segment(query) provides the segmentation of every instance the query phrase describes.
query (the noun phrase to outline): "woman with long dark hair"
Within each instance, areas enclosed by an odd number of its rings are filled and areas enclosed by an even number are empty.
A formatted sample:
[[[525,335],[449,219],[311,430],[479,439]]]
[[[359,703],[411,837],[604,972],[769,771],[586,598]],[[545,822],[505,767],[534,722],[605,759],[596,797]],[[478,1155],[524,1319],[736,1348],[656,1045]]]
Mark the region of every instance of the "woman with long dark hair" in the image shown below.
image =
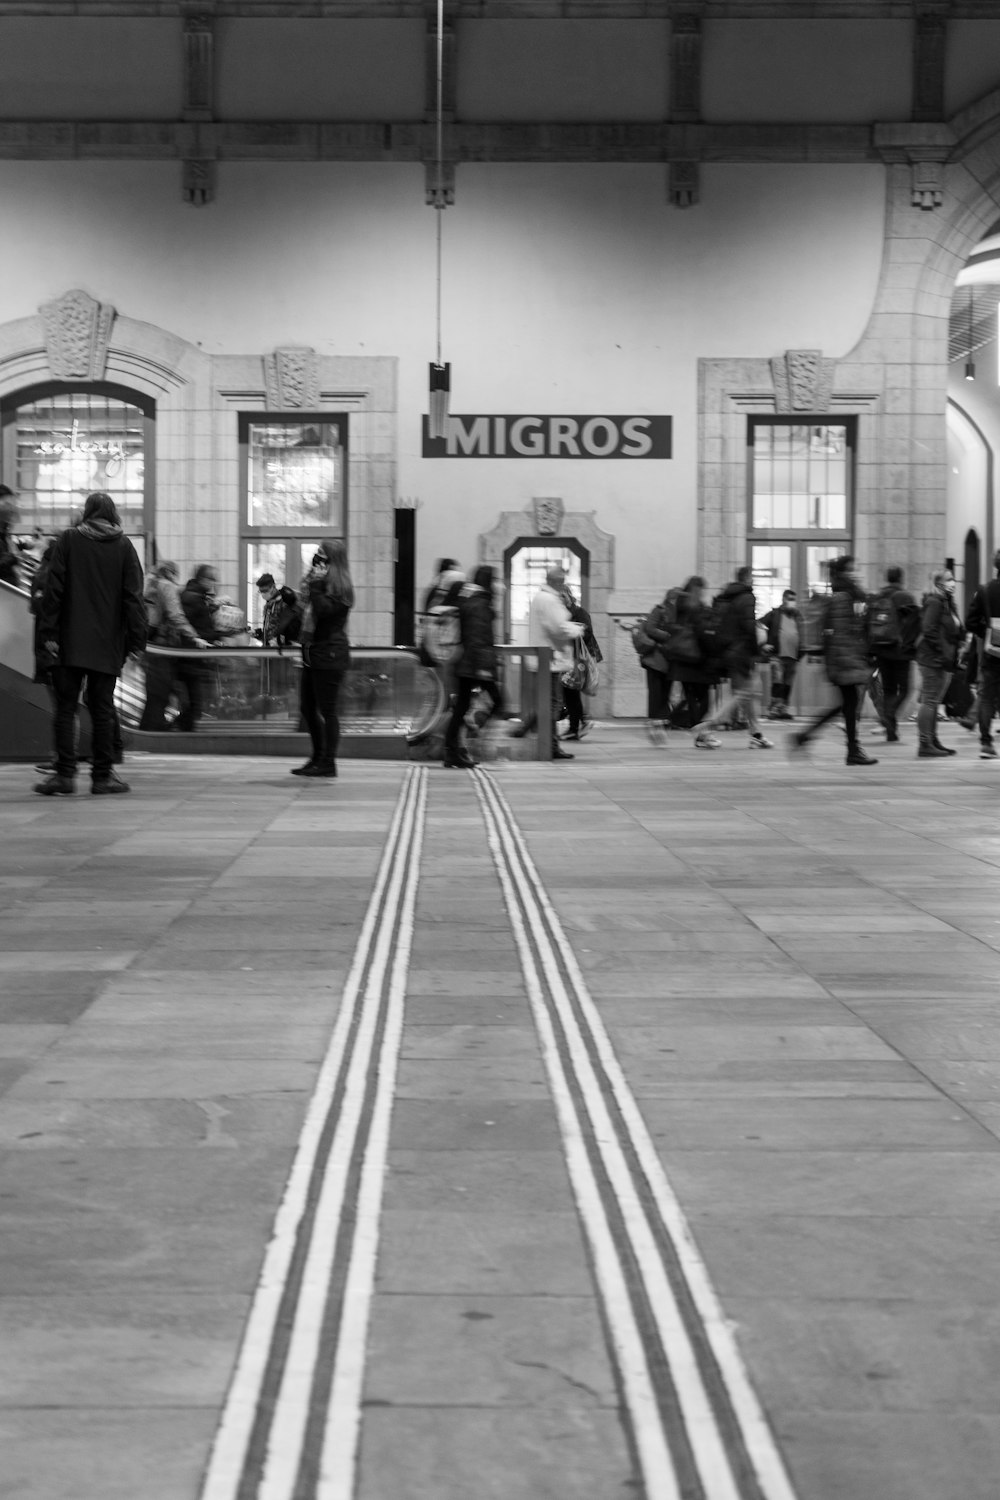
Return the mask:
[[[315,778],[337,777],[336,758],[340,734],[338,703],[342,680],[350,665],[350,650],[346,627],[349,613],[356,599],[348,565],[345,542],[337,538],[319,543],[299,593],[303,614],[300,640],[302,652],[301,711],[312,741],[312,756],[303,766],[293,769],[292,774]]]

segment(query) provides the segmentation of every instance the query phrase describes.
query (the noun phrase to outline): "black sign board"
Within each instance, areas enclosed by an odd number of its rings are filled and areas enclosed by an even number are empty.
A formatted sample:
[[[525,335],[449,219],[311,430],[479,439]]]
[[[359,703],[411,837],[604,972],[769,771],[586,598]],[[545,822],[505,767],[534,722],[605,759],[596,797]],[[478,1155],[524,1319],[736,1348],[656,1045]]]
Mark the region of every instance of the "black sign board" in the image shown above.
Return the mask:
[[[667,415],[594,415],[590,416],[458,414],[448,416],[446,436],[431,439],[426,415],[422,423],[422,457],[429,458],[671,459],[672,453],[672,418]]]

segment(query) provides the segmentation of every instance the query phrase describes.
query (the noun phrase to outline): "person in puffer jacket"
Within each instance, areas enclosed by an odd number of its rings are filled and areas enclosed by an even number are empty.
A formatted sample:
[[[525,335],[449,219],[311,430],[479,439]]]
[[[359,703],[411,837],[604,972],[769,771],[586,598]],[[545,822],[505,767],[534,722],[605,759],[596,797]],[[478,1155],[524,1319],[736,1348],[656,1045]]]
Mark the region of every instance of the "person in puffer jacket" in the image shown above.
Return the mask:
[[[847,765],[866,766],[878,763],[861,748],[858,738],[858,719],[863,689],[871,674],[862,607],[867,601],[856,575],[853,556],[838,557],[830,564],[831,592],[823,617],[822,626],[826,673],[831,684],[838,690],[839,700],[831,709],[820,715],[804,730],[792,736],[788,742],[791,749],[804,749],[823,726],[843,712],[847,734]]]

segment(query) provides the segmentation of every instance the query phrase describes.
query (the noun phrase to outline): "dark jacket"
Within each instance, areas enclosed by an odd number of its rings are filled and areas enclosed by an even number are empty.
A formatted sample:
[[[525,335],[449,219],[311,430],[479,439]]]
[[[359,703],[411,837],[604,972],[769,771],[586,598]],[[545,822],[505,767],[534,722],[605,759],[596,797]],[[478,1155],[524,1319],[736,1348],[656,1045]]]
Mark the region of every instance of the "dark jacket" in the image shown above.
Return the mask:
[[[260,641],[265,647],[274,644],[280,649],[297,641],[301,628],[302,618],[295,591],[288,586],[283,586],[277,590],[273,599],[268,600],[264,607]]]
[[[838,686],[866,683],[871,675],[864,622],[855,605],[865,601],[865,594],[850,578],[836,576],[832,581],[832,590],[823,615],[823,637],[826,672],[830,682]]]
[[[677,633],[690,630],[701,654],[700,661],[688,661],[680,659],[671,659],[671,677],[681,683],[709,685],[718,681],[722,664],[717,660],[714,636],[712,629],[714,619],[713,610],[692,595],[682,592],[676,602]]]
[[[770,646],[775,656],[779,654],[782,615],[786,613],[780,605],[763,616],[760,623],[767,631],[766,644]],[[789,612],[795,622],[798,632],[798,642],[797,659],[802,657],[806,650],[804,617],[801,611],[796,607]]]
[[[62,533],[54,548],[40,607],[39,632],[42,643],[57,642],[59,649],[58,664],[118,676],[127,655],[143,651],[146,640],[146,615],[143,600],[143,574],[135,548],[119,527],[100,522],[85,522]]]
[[[921,627],[921,609],[913,595],[906,590],[892,584],[887,584],[875,596],[876,600],[891,596],[899,623],[901,640],[900,645],[894,648],[872,647],[877,656],[890,660],[914,660]]]
[[[990,618],[1000,618],[1000,576],[977,588],[970,605],[965,622],[967,630],[980,640],[984,637]],[[1000,658],[985,655],[984,660],[1000,666]]]
[[[346,672],[351,664],[349,643],[346,627],[351,607],[342,600],[335,599],[328,593],[326,577],[310,578],[306,584],[312,615],[312,634],[310,639],[302,641],[303,663],[313,670]]]
[[[936,591],[925,598],[921,622],[921,635],[917,650],[917,661],[920,666],[953,672],[957,664],[958,651],[964,634],[962,624],[956,612],[952,601]]]
[[[198,637],[212,645],[221,639],[221,633],[215,625],[212,604],[213,595],[211,586],[208,582],[191,577],[185,585],[180,595],[180,602],[186,617]]]
[[[582,639],[583,643],[597,662],[602,662],[603,654],[592,628],[592,618],[589,612],[576,602],[567,602],[571,621],[585,625]]]
[[[455,665],[456,675],[461,678],[473,678],[481,680],[495,680],[497,675],[497,656],[495,644],[494,613],[490,596],[482,588],[468,583],[462,589],[458,603],[460,638],[460,654]]]
[[[724,625],[726,642],[723,653],[724,668],[730,675],[745,676],[751,672],[758,653],[755,612],[755,595],[748,584],[733,580],[712,603],[717,617]]]

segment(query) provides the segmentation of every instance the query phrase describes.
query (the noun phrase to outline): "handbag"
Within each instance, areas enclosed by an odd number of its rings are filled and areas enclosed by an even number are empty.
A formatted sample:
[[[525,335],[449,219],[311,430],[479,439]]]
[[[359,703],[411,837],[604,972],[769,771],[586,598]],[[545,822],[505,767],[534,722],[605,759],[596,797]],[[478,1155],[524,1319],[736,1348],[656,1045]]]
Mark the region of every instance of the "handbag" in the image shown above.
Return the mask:
[[[438,608],[430,612],[425,619],[421,641],[421,646],[434,665],[447,666],[461,656],[461,642],[460,623],[457,609],[444,609]]]
[[[600,676],[598,665],[592,653],[581,639],[575,645],[573,666],[562,674],[561,680],[564,685],[590,696],[594,695],[598,691]]]

